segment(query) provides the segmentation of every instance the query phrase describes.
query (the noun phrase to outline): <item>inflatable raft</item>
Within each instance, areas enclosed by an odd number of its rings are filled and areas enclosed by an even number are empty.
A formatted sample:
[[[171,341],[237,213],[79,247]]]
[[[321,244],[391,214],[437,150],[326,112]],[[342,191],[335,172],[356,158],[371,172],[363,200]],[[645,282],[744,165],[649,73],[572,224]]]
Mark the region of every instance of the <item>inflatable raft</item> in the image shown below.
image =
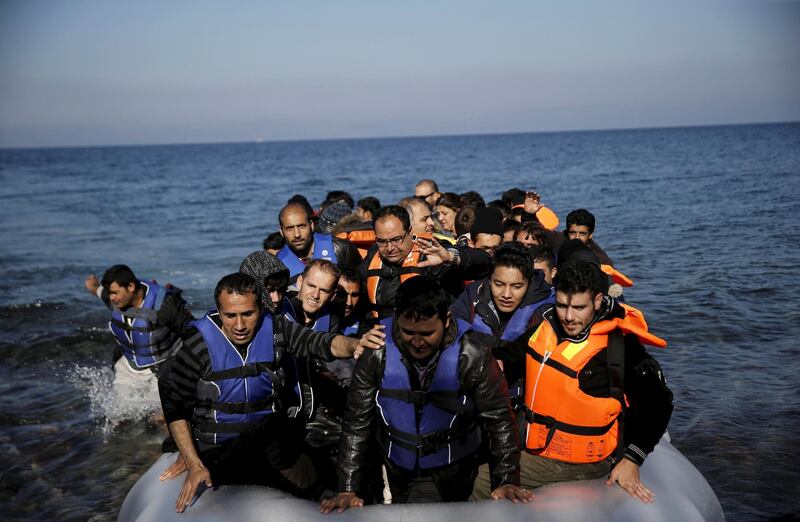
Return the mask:
[[[673,446],[665,435],[641,468],[642,481],[657,495],[654,504],[643,504],[618,487],[607,487],[602,479],[557,484],[537,489],[535,498],[530,504],[514,504],[508,501],[390,505],[376,505],[325,515],[318,512],[318,503],[295,498],[281,491],[257,486],[223,486],[205,491],[184,514],[177,514],[173,508],[186,475],[168,481],[160,481],[158,477],[176,458],[176,453],[163,455],[139,480],[127,495],[119,515],[119,521],[203,521],[326,520],[330,522],[340,520],[389,522],[412,520],[416,522],[454,520],[461,522],[495,520],[506,522],[521,521],[672,521],[724,521],[724,515],[720,503],[709,484],[696,468]]]

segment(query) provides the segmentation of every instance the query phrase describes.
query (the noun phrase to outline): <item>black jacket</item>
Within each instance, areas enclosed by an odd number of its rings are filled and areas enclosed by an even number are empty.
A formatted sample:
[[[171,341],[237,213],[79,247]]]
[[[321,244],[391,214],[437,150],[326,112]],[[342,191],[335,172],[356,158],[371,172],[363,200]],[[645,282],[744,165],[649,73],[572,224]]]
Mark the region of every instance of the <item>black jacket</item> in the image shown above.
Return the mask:
[[[464,281],[481,279],[488,276],[492,268],[492,260],[488,253],[480,249],[465,247],[451,247],[458,250],[460,260],[458,265],[450,265],[442,264],[421,269],[421,273],[438,279],[446,291],[455,299],[464,289]],[[400,277],[396,267],[384,263],[377,293],[377,304],[373,305],[381,317],[386,317],[392,314],[398,289],[400,285]],[[360,267],[362,277],[365,283],[368,279],[369,265],[374,255],[380,255],[377,251],[377,245],[373,245],[369,250]],[[423,255],[420,260],[425,260]]]
[[[472,333],[468,333],[462,337],[462,348],[459,360],[459,379],[464,393],[472,398],[478,411],[478,421],[489,440],[492,488],[507,484],[519,485],[519,456],[511,412],[507,396],[507,386],[488,347],[476,341]],[[376,395],[383,377],[385,362],[385,348],[374,351],[365,351],[357,363],[348,397],[339,449],[338,476],[340,491],[361,491],[366,488],[369,474],[370,439],[375,435],[377,418]],[[428,470],[446,500],[465,500],[471,490],[478,463],[476,459],[465,458],[448,465]],[[410,473],[392,465],[384,454],[391,483],[403,482]],[[445,335],[443,345],[451,344],[457,333],[456,321],[452,321]],[[412,388],[419,386],[416,370],[408,369]],[[408,368],[411,364],[404,355],[403,360]]]

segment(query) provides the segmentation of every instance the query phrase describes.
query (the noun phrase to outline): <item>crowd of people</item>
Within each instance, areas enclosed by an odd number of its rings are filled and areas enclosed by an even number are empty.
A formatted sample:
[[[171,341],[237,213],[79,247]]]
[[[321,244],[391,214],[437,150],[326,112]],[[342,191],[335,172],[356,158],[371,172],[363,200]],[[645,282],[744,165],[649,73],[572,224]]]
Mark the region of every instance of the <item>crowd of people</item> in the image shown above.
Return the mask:
[[[214,291],[215,308],[199,319],[191,314],[179,288],[137,278],[127,265],[113,265],[102,277],[88,276],[85,285],[111,308],[110,328],[119,348],[115,368],[114,392],[122,395],[157,386],[169,434],[164,450],[180,452],[161,480],[185,476],[175,510],[183,512],[205,488],[226,484],[260,484],[319,501],[321,512],[341,511],[366,504],[499,499],[529,503],[536,488],[549,483],[605,477],[643,502],[653,502],[654,494],[639,478],[639,468],[665,432],[672,410],[672,397],[660,367],[643,345],[663,347],[667,342],[649,332],[643,312],[624,302],[623,288],[632,284],[594,240],[595,217],[585,208],[568,213],[564,228],[536,192],[512,189],[487,204],[478,192],[441,193],[434,180],[421,180],[412,195],[385,207],[372,195],[356,201],[345,191],[331,191],[317,210],[301,194],[291,197],[277,215],[277,231],[264,238],[263,249],[246,256],[237,272],[221,277]]]

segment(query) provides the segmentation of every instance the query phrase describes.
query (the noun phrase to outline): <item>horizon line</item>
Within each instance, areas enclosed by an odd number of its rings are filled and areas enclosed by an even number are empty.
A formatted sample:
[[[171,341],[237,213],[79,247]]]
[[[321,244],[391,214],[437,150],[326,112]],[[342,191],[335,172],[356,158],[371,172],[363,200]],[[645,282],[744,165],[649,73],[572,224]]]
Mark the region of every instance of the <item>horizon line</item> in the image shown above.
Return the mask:
[[[554,130],[472,133],[404,135],[395,135],[362,137],[356,136],[351,137],[288,139],[261,139],[220,141],[208,142],[201,141],[195,142],[135,143],[80,145],[23,146],[7,147],[0,146],[0,151],[82,149],[153,147],[164,147],[210,145],[256,144],[349,141],[425,139],[467,137],[506,136],[533,134],[551,134],[601,132],[637,131],[723,127],[798,124],[800,120],[782,120],[774,121],[677,125],[630,127],[572,129]]]

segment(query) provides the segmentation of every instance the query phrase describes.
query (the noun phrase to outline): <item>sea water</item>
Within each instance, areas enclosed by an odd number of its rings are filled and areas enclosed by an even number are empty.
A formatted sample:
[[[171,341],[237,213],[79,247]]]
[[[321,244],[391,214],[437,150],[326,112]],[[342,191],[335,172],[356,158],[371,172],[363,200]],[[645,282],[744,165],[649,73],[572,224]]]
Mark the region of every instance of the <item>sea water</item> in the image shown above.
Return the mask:
[[[627,301],[645,311],[652,331],[670,341],[666,350],[651,349],[662,364],[676,399],[669,430],[674,444],[701,470],[717,493],[730,521],[800,516],[800,468],[796,464],[800,426],[800,342],[800,124],[765,125],[391,139],[59,149],[0,150],[0,397],[0,511],[4,520],[103,520],[115,518],[126,492],[159,454],[164,429],[152,420],[153,401],[127,398],[115,403],[110,394],[113,341],[107,327],[108,311],[83,288],[84,277],[120,262],[130,265],[138,276],[181,287],[197,317],[212,305],[212,290],[219,277],[236,270],[244,255],[261,248],[262,238],[277,229],[277,212],[289,196],[301,192],[316,206],[330,189],[347,189],[356,199],[370,195],[388,204],[412,193],[416,180],[435,178],[443,191],[478,190],[488,202],[510,187],[537,190],[563,220],[571,209],[588,208],[597,218],[596,240],[636,285],[626,291]]]

